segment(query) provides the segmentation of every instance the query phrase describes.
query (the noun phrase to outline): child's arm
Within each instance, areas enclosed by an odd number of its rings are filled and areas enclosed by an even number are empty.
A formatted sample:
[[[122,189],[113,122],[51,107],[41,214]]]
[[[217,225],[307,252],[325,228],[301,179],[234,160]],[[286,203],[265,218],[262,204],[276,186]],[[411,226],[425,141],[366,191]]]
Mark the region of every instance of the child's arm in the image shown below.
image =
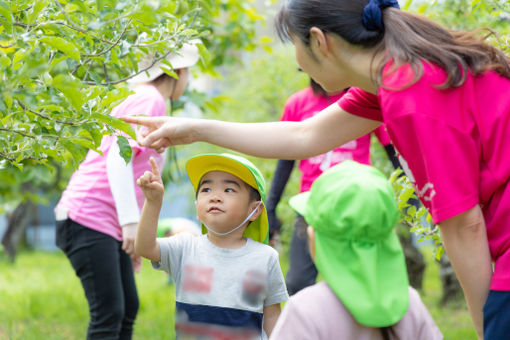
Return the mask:
[[[145,198],[145,202],[143,207],[138,229],[137,236],[135,240],[135,249],[136,253],[153,261],[159,262],[161,260],[160,247],[156,240],[158,219],[163,199],[164,187],[158,167],[154,159],[151,156],[150,161],[153,172],[147,171],[137,180],[137,183],[144,193]]]
[[[275,304],[266,306],[263,307],[263,327],[266,334],[269,337],[276,323],[281,312],[281,308],[279,303]]]

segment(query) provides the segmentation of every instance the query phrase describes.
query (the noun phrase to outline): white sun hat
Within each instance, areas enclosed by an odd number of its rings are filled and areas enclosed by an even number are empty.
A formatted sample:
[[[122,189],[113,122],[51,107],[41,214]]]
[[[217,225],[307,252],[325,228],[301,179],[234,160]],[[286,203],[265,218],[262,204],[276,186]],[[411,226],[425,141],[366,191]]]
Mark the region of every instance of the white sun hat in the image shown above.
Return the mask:
[[[197,44],[201,43],[201,40],[196,39],[183,44],[183,45],[178,51],[168,54],[165,59],[171,64],[174,70],[190,67],[196,64],[199,58],[199,54]],[[164,73],[162,67],[168,68],[170,67],[162,62],[164,61],[158,61],[148,69],[127,80],[131,84],[146,82],[152,81]],[[138,70],[144,70],[152,64],[154,58],[152,55],[142,59],[138,65]]]

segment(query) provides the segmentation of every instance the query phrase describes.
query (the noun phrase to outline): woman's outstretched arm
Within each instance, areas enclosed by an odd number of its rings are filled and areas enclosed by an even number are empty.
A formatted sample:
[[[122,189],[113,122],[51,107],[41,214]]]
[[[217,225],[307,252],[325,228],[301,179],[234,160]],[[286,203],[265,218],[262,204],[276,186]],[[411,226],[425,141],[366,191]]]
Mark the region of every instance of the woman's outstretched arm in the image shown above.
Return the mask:
[[[380,122],[359,117],[348,113],[335,103],[309,119],[299,122],[238,123],[212,120],[171,117],[127,117],[123,118],[126,122],[138,124],[148,127],[148,131],[138,139],[141,145],[153,147],[159,151],[169,146],[187,144],[198,142],[206,142],[254,156],[265,158],[294,159],[302,159],[324,153],[370,132],[380,125]]]

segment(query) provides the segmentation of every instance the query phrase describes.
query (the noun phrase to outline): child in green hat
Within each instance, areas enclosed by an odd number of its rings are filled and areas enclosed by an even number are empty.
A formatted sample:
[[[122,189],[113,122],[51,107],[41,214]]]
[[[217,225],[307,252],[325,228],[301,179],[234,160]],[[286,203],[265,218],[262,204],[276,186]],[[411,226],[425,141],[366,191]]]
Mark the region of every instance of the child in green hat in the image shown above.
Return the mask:
[[[393,228],[398,220],[398,211],[392,188],[382,173],[375,168],[350,161],[346,161],[325,171],[313,184],[310,191],[291,197],[290,206],[304,217],[309,226],[307,230],[310,242],[310,251],[320,274],[325,280],[301,291],[289,300],[272,334],[271,339],[401,339],[428,340],[443,339],[442,335],[415,290],[409,286],[403,251]]]
[[[276,251],[267,245],[268,233],[267,213],[263,201],[265,197],[265,182],[259,170],[245,158],[228,154],[206,154],[191,158],[186,165],[186,170],[196,193],[197,216],[207,234],[196,236],[186,233],[164,238],[157,238],[157,227],[164,189],[159,170],[155,162],[151,159],[152,172],[147,172],[136,181],[146,197],[135,243],[136,253],[151,260],[154,268],[166,271],[172,276],[175,282],[176,308],[176,330],[179,335],[197,335],[213,338],[241,338],[245,339],[260,338],[263,330],[269,336],[280,313],[280,303],[289,299]]]

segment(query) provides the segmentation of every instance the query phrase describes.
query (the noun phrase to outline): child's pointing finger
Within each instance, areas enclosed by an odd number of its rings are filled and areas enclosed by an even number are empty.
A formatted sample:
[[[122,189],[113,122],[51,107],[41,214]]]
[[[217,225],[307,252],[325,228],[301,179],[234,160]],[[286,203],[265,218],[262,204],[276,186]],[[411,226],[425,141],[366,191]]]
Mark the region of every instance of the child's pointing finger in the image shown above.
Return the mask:
[[[152,172],[156,177],[160,177],[160,174],[158,166],[156,162],[153,157],[150,157],[150,163],[152,168]]]

